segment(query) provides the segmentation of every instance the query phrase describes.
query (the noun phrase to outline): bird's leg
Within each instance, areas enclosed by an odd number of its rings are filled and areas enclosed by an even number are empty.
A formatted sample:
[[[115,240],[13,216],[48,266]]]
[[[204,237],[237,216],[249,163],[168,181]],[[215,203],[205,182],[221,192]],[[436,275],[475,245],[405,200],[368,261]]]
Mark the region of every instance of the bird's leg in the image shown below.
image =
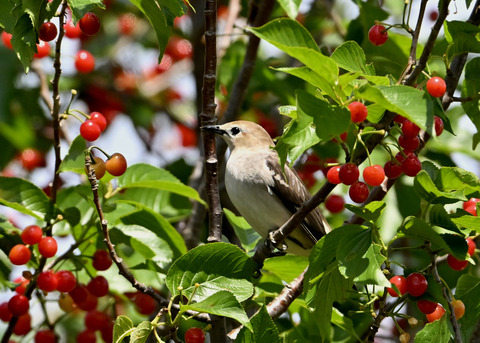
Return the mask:
[[[286,253],[287,245],[283,242],[277,243],[273,236],[274,229],[270,231],[265,243],[268,247],[271,253],[271,257],[279,256],[283,256],[287,254]],[[275,251],[276,248],[279,251]]]

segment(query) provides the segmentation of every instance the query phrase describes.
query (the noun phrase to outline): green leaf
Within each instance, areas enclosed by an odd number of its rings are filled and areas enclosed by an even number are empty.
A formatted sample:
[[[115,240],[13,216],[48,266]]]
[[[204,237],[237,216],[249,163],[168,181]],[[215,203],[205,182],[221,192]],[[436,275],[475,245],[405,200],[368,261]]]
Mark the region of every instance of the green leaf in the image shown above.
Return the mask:
[[[154,327],[151,322],[147,321],[143,321],[135,328],[134,329],[131,334],[130,343],[142,343],[146,342],[147,338],[154,328]]]
[[[252,251],[256,246],[261,237],[247,222],[243,217],[237,216],[232,212],[224,207],[224,213],[227,219],[234,229],[237,236],[239,238],[242,245],[246,252]]]
[[[465,315],[460,320],[461,327],[465,342],[471,342],[471,337],[478,323],[480,316],[480,278],[474,275],[464,274],[458,279],[456,290],[455,297],[463,301],[465,305]]]
[[[378,219],[382,213],[386,205],[383,201],[373,201],[368,204],[363,208],[353,205],[346,205],[345,207],[352,212],[358,216],[370,222],[375,223]]]
[[[352,226],[350,231],[345,232],[344,236],[337,249],[337,259],[340,273],[347,278],[352,278],[356,277],[362,273],[367,269],[369,261],[364,256],[368,249],[372,244],[372,229],[365,229],[359,226]]]
[[[133,324],[132,320],[126,316],[122,315],[121,315],[116,318],[113,331],[113,342],[116,343],[121,343],[125,337],[129,336],[132,332]]]
[[[352,320],[346,316],[336,308],[334,306],[331,320],[332,324],[333,324],[339,327],[346,332],[352,337],[356,337],[354,338],[359,342],[363,341],[362,340],[358,335],[356,331]]]
[[[258,312],[249,320],[253,328],[253,332],[250,331],[245,327],[241,329],[235,341],[235,342],[240,343],[280,343],[281,341],[278,335],[278,330],[268,312],[265,306],[262,306]]]
[[[479,231],[480,225],[480,219],[479,217],[468,214],[469,215],[463,215],[458,217],[454,217],[450,219],[458,226],[466,229],[468,235],[470,232],[474,232]]]
[[[295,20],[298,15],[299,8],[302,0],[277,0],[280,5],[284,10],[287,14],[290,19]]]
[[[193,199],[204,205],[206,205],[205,201],[201,198],[196,190],[190,187],[185,185],[169,172],[163,169],[146,164],[137,164],[129,167],[125,173],[118,179],[119,189],[130,188],[152,188],[169,192]]]
[[[415,335],[415,343],[449,343],[451,335],[447,325],[447,315],[443,315],[440,319],[428,324],[420,331]]]
[[[4,28],[8,33],[11,33],[16,22],[17,18],[13,13],[16,4],[10,1],[0,1],[0,26]]]
[[[444,192],[440,191],[425,170],[421,170],[416,176],[414,180],[414,188],[416,192],[419,196],[425,200],[430,203],[436,203],[445,204],[454,203],[460,201],[465,201],[469,200],[465,196],[463,190],[459,190],[454,193],[448,192]]]
[[[218,291],[201,301],[187,305],[181,305],[181,311],[197,311],[235,319],[250,330],[253,331],[253,328],[245,311],[235,295],[228,291]]]
[[[72,12],[72,18],[74,22],[75,23],[82,18],[85,14],[86,13],[90,11],[96,6],[101,7],[99,8],[105,9],[105,5],[104,5],[102,0],[67,0],[68,5]]]
[[[375,75],[375,70],[372,64],[367,64],[365,54],[362,48],[354,41],[347,41],[340,46],[336,48],[331,57],[335,61],[339,67],[351,72],[360,73],[366,75]]]
[[[189,251],[176,260],[170,268],[167,275],[166,284],[171,293],[175,296],[180,294],[179,287],[181,287],[183,295],[190,297],[195,289],[195,294],[192,300],[200,301],[207,297],[220,291],[230,291],[236,296],[238,301],[243,301],[249,298],[253,293],[253,285],[249,282],[256,268],[254,262],[242,251],[237,247],[233,245],[225,243],[213,243],[197,247]],[[197,283],[201,286],[196,289],[195,285]]]
[[[381,254],[382,247],[380,245],[372,243],[362,258],[364,258],[368,260],[367,268],[359,275],[355,279],[354,281],[361,284],[372,284],[377,285],[383,287],[390,287],[391,285],[385,276],[381,268],[382,264],[386,261],[386,257]]]
[[[69,150],[67,154],[63,160],[60,166],[60,172],[72,171],[81,174],[85,174],[85,157],[86,143],[84,139],[79,135],[74,140],[71,144]]]
[[[0,177],[0,203],[6,206],[28,215],[32,216],[40,220],[44,221],[48,219],[47,216],[53,216],[54,205],[50,201],[46,194],[34,184],[24,179],[9,177]]]
[[[445,33],[445,37],[449,45],[448,53],[450,58],[458,54],[465,53],[480,53],[480,42],[478,38],[478,33],[480,33],[480,29],[479,27],[467,22],[457,21],[445,21],[444,24]]]
[[[477,70],[480,70],[480,57],[476,57],[471,60],[466,64],[464,72],[465,75],[463,83],[462,92],[462,97],[466,98],[468,97],[472,97],[476,100],[466,102],[462,102],[462,106],[465,112],[475,126],[477,130],[477,134],[474,136],[474,140],[472,145],[472,149],[475,149],[479,141],[479,137],[478,132],[480,132],[480,105],[479,107],[480,100],[475,98],[480,91],[480,75]]]
[[[295,279],[308,265],[308,259],[302,256],[287,254],[288,255],[270,258],[265,261],[263,269],[272,273],[279,277],[283,281],[289,283]]]
[[[33,58],[34,52],[36,52],[36,39],[37,41],[36,33],[31,20],[28,14],[23,14],[17,21],[13,29],[11,42],[14,49],[17,55],[23,66],[26,73],[28,73],[30,64]]]
[[[430,224],[440,226],[448,230],[453,231],[458,233],[462,233],[451,219],[449,215],[445,209],[441,204],[436,204],[429,210]]]

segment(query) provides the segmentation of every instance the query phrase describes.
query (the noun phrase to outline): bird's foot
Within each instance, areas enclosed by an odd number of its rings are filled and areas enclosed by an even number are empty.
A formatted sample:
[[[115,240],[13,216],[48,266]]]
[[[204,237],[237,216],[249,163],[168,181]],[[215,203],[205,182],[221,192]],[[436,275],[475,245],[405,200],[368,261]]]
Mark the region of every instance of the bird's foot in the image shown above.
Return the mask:
[[[277,243],[273,237],[273,231],[270,231],[268,236],[266,240],[265,239],[265,244],[267,245],[270,252],[270,257],[281,256],[287,255],[286,254],[287,245],[283,242]]]

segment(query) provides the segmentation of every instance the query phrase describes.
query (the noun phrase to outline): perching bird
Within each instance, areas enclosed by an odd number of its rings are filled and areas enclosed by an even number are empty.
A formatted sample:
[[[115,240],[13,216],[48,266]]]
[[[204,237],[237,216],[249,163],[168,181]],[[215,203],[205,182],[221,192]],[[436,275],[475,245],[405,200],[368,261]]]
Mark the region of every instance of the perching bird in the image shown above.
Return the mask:
[[[283,172],[279,162],[279,157],[276,151],[272,149],[275,144],[267,132],[260,126],[252,122],[244,121],[235,121],[221,125],[203,126],[203,130],[211,131],[221,136],[227,143],[231,152],[226,165],[225,178],[226,190],[233,204],[248,223],[265,239],[271,231],[280,228],[304,202],[311,198],[311,195],[295,171],[286,164]],[[299,255],[309,255],[311,249],[320,238],[331,230],[319,208],[309,213],[302,223],[286,240],[287,252]]]

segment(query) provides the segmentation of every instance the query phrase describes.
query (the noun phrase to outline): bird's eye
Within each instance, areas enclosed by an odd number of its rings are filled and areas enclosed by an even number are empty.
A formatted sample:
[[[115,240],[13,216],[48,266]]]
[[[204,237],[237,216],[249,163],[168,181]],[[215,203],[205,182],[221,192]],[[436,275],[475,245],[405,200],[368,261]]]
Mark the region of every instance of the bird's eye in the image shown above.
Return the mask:
[[[234,136],[241,132],[240,128],[236,127],[233,127],[231,130],[232,135],[234,135]]]

